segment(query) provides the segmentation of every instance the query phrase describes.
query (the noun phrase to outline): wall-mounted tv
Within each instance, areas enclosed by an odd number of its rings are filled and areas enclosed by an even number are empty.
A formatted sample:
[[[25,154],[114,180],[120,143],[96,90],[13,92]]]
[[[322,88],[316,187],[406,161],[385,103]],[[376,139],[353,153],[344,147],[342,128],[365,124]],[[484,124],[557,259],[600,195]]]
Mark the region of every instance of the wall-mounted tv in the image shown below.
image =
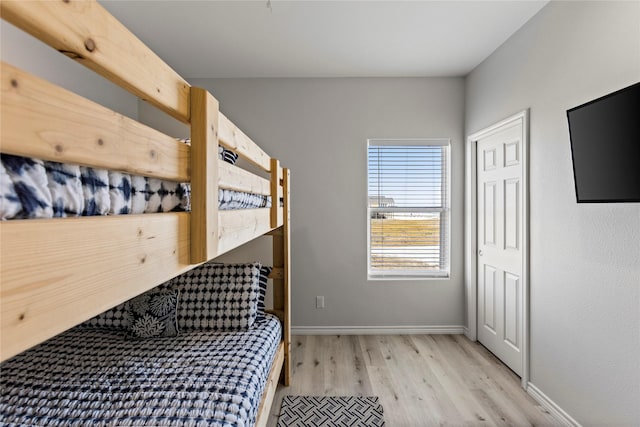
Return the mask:
[[[635,84],[571,109],[567,111],[577,203],[640,202],[640,83]]]

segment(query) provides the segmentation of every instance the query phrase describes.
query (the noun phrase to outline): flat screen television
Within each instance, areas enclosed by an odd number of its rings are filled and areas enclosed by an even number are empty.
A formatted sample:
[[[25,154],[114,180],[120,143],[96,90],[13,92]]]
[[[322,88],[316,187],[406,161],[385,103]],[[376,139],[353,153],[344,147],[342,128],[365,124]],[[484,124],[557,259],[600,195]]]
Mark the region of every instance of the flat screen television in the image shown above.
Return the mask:
[[[640,202],[640,83],[635,84],[568,110],[567,113],[569,128],[577,203],[634,202]]]

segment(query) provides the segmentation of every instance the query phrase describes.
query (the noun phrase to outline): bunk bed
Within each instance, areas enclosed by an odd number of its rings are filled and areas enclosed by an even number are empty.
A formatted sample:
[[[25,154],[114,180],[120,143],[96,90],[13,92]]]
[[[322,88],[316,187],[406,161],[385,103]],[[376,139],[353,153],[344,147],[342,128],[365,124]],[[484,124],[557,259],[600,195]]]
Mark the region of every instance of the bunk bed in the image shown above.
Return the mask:
[[[190,126],[190,145],[3,62],[1,76],[1,154],[122,173],[140,177],[189,184],[190,206],[181,212],[24,219],[0,221],[0,361],[6,361],[42,343],[72,333],[84,322],[185,273],[194,271],[209,261],[260,236],[269,235],[273,240],[273,309],[268,311],[281,323],[281,337],[262,393],[256,425],[265,425],[278,381],[288,385],[290,377],[290,277],[289,220],[290,174],[220,112],[217,100],[207,90],[192,87],[95,1],[1,1],[0,8],[2,18],[170,115]],[[218,209],[218,193],[229,190],[271,197],[271,207],[230,210]],[[219,145],[237,154],[250,167],[242,168],[218,158]]]

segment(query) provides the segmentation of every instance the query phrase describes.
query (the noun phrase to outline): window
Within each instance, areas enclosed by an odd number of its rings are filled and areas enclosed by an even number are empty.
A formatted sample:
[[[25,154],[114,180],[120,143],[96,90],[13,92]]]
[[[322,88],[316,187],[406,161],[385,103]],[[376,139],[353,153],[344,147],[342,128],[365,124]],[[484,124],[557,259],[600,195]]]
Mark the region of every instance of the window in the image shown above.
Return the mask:
[[[448,139],[405,139],[389,140],[369,139],[368,144],[368,275],[369,279],[388,278],[449,278],[449,218],[450,214],[449,179],[449,158],[450,144]]]

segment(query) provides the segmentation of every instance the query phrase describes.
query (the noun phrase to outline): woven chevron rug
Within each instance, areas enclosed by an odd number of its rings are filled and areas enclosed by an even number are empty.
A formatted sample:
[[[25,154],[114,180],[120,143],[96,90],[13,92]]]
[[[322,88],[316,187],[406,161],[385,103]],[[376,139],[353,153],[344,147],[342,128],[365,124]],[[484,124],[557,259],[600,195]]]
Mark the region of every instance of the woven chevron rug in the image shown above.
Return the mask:
[[[277,427],[314,427],[318,426],[327,427],[385,427],[382,407],[377,396],[285,396],[283,399]]]

